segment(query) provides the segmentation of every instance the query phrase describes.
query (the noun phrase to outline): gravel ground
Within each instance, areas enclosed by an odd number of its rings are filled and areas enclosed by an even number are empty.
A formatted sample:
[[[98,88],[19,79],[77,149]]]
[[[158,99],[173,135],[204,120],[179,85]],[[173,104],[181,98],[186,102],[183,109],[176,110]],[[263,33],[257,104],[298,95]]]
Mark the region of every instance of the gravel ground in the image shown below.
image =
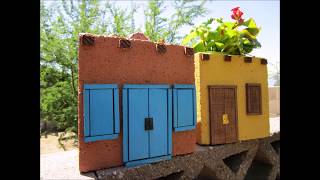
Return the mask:
[[[41,180],[57,179],[61,180],[68,179],[81,180],[94,179],[94,174],[92,173],[85,176],[80,174],[79,170],[78,155],[78,150],[71,150],[69,151],[65,151],[54,153],[44,154],[40,156],[41,160],[40,167],[40,174]]]
[[[91,173],[85,175],[81,175],[79,171],[78,156],[78,150],[72,150],[68,151],[65,151],[40,155],[41,161],[40,166],[41,170],[40,172],[40,176],[42,180],[48,180],[52,179],[61,180],[69,179],[80,180],[94,179],[95,175]],[[276,117],[274,118],[270,118],[270,131],[272,134],[280,131],[280,117]]]

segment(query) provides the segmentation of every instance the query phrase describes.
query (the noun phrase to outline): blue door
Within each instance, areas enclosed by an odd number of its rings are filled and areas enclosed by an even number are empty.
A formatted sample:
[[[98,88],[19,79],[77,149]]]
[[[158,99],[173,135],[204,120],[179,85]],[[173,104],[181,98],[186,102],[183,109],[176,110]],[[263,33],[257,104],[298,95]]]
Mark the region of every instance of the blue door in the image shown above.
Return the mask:
[[[127,166],[132,166],[171,158],[172,148],[172,112],[171,108],[172,98],[172,93],[168,85],[125,85],[123,89],[123,158]]]
[[[168,150],[168,111],[167,113],[168,106],[167,89],[149,89],[149,116],[152,117],[153,121],[153,130],[149,131],[150,141],[150,157],[155,157],[159,156],[166,155]]]
[[[149,132],[144,130],[144,122],[146,117],[148,117],[148,89],[131,89],[128,91],[129,97],[129,120],[128,118],[129,126],[129,159],[130,161],[140,159],[144,159],[149,157]]]

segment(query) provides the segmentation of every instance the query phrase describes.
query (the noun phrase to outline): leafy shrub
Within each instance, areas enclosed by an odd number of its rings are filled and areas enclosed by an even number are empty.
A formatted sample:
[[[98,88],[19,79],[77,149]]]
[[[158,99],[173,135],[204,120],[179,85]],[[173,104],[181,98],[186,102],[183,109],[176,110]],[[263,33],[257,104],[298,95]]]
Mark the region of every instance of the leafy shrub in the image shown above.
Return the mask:
[[[261,29],[257,27],[255,21],[251,18],[245,21],[242,18],[243,12],[240,11],[239,7],[235,7],[237,8],[232,9],[233,14],[231,16],[236,22],[224,22],[222,18],[217,19],[211,18],[207,21],[192,29],[190,33],[184,38],[182,44],[185,45],[191,45],[196,52],[205,52],[210,51],[221,52],[225,54],[236,55],[244,55],[249,53],[255,48],[260,48],[261,46],[259,42],[256,38]],[[215,21],[218,26],[215,30],[212,30],[211,26]]]

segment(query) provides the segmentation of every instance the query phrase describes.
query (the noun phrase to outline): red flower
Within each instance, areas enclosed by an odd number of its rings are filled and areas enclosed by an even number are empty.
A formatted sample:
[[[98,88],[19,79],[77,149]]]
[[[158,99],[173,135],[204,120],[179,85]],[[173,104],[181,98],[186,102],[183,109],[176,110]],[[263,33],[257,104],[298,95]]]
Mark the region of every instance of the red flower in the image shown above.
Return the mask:
[[[234,12],[233,13],[237,12],[238,11],[240,7],[236,7],[230,10]]]
[[[240,11],[239,7],[235,7],[237,8],[233,8],[231,11],[234,13],[231,15],[231,18],[240,22],[241,20],[243,23],[243,20],[241,16],[244,14],[242,13],[244,12]]]

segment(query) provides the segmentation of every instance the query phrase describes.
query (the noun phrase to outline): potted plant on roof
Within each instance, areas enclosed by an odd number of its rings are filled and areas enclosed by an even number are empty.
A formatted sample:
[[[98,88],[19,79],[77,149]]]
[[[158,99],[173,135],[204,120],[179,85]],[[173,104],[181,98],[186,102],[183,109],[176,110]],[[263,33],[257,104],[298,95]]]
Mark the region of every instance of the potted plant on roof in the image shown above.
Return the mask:
[[[234,21],[232,22],[228,21],[224,22],[222,18],[215,19],[211,18],[207,21],[192,29],[190,33],[184,38],[182,44],[185,45],[190,45],[194,48],[195,52],[221,52],[225,54],[232,55],[244,55],[248,54],[255,48],[260,48],[261,46],[259,42],[256,37],[260,31],[252,17],[245,21],[242,17],[243,13],[239,7],[231,9],[232,13],[231,17]],[[215,23],[216,22],[218,26],[214,31],[211,26],[211,25]]]

